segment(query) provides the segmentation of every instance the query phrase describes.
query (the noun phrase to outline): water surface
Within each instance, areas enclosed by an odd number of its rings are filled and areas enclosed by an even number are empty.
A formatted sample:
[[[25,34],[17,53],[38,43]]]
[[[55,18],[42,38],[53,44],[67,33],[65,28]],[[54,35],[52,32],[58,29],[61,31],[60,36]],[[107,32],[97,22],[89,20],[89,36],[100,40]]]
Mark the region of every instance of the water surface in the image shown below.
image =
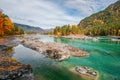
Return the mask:
[[[21,62],[31,64],[32,67],[36,77],[36,80],[83,80],[81,77],[69,71],[70,68],[77,66],[86,66],[91,67],[96,70],[99,71],[100,75],[100,80],[120,80],[120,43],[118,42],[113,41],[109,40],[102,40],[104,39],[98,41],[82,40],[59,38],[50,37],[46,36],[40,36],[36,37],[38,38],[44,42],[57,42],[71,45],[82,49],[86,51],[91,56],[84,58],[72,57],[69,59],[65,61],[59,62],[57,62],[51,59],[47,58],[46,58],[41,54],[40,54],[37,52],[27,48],[21,45],[18,45],[18,46],[14,48],[15,52],[16,53],[12,56],[15,58],[19,59]]]

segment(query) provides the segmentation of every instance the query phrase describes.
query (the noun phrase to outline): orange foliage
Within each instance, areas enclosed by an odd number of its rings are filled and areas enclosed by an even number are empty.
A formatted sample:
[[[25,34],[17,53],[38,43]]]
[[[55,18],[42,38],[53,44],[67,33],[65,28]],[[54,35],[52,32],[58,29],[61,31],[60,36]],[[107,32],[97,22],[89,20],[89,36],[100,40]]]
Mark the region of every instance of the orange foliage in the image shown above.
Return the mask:
[[[8,32],[8,34],[12,33],[13,28],[14,30],[14,25],[11,20],[7,17],[5,17],[4,20],[4,31],[7,35]]]
[[[3,17],[2,19],[3,15],[1,11],[0,13],[0,35],[4,35],[3,26]]]
[[[13,23],[8,16],[4,15],[1,11],[0,14],[0,36],[12,34],[14,29],[14,24]]]

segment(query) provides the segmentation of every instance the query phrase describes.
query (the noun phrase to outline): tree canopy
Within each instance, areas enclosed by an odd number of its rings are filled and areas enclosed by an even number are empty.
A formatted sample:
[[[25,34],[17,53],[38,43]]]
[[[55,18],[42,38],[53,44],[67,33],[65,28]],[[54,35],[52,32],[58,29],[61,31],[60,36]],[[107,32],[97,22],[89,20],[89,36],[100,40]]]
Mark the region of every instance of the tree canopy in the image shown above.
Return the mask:
[[[57,26],[53,31],[52,33],[51,31],[51,34],[59,36],[66,36],[72,34],[76,35],[77,34],[83,34],[83,32],[80,27],[79,27],[76,25],[66,25],[62,26]]]
[[[2,13],[2,11],[0,11],[0,37],[5,36],[17,34],[23,34],[24,33],[23,29],[19,28],[16,24],[15,26],[14,24],[8,16]]]

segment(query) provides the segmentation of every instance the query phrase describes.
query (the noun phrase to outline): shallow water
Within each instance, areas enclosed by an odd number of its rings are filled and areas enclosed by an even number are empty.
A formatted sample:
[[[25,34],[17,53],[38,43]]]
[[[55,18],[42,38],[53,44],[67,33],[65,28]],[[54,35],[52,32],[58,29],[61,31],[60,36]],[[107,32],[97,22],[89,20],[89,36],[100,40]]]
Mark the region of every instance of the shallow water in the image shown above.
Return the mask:
[[[36,77],[36,80],[83,80],[81,77],[69,71],[70,68],[77,66],[86,66],[91,67],[96,70],[99,71],[100,75],[100,80],[120,80],[120,44],[119,42],[115,42],[108,40],[93,41],[77,40],[76,39],[72,40],[73,39],[58,38],[43,36],[39,36],[40,40],[44,41],[45,42],[56,42],[68,44],[82,49],[86,51],[91,56],[84,58],[71,57],[70,59],[69,59],[65,61],[59,62],[57,62],[51,59],[47,58],[46,58],[42,55],[38,53],[37,52],[27,48],[21,45],[18,45],[18,46],[14,48],[15,54],[14,53],[13,57],[19,59],[21,62],[31,64],[32,67]]]

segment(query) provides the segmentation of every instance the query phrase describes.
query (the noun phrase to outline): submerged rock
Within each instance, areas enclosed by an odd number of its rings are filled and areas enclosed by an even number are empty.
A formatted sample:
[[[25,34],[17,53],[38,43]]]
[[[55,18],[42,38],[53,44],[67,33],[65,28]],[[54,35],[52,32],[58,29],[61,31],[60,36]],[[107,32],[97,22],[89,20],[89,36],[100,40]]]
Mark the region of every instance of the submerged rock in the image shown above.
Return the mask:
[[[77,66],[76,68],[75,66],[75,71],[76,71],[81,74],[85,75],[89,75],[88,76],[90,75],[93,76],[97,76],[97,72],[88,67],[84,66],[80,67],[82,66]]]

